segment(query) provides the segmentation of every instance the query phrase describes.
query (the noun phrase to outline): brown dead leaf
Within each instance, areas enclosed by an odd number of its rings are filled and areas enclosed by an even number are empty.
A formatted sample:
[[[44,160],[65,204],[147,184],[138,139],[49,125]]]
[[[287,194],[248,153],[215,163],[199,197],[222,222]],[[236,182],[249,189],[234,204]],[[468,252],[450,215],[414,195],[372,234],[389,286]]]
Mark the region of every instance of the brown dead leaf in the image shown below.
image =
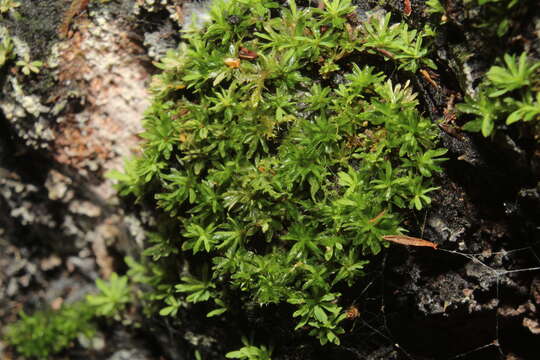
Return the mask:
[[[382,239],[389,241],[400,244],[409,246],[413,246],[430,247],[434,249],[437,249],[438,244],[422,239],[414,237],[411,237],[403,235],[387,235],[382,237],[384,238]]]

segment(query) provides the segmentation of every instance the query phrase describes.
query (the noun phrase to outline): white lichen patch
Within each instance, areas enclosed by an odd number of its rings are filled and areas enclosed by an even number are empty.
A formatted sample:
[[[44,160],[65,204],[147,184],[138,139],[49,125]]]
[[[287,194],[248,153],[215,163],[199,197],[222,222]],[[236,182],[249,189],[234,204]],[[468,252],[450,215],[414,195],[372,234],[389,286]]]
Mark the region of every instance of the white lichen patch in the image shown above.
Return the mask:
[[[36,149],[47,148],[47,144],[53,137],[53,133],[47,123],[42,117],[50,111],[49,107],[44,105],[41,98],[36,95],[26,93],[23,84],[20,83],[17,76],[18,69],[14,66],[7,74],[7,79],[0,90],[0,109],[4,114],[7,120],[12,124],[15,131],[20,138],[23,139],[26,145]],[[27,58],[31,55],[29,45],[17,37],[11,35],[6,27],[0,25],[0,38],[9,37],[14,46],[12,55],[16,58]]]
[[[169,14],[170,19],[179,24],[182,25],[186,17],[187,7],[193,3],[189,1],[177,0],[138,0],[134,3],[133,12],[135,15],[139,15],[142,9],[149,12],[158,12],[162,10],[166,10]]]
[[[123,159],[132,156],[139,143],[137,134],[142,132],[142,119],[144,111],[149,104],[146,88],[150,76],[139,59],[142,50],[129,39],[127,31],[105,14],[95,14],[95,20],[84,25],[75,35],[60,46],[59,78],[67,86],[75,86],[80,94],[84,94],[85,104],[83,111],[76,114],[65,114],[60,120],[62,125],[55,141],[57,151],[55,160],[77,168],[83,176],[90,171],[122,169]],[[102,197],[106,199],[111,197],[116,193],[107,179],[94,189]]]
[[[148,51],[131,38],[129,21],[111,12],[119,9],[96,4],[71,24],[68,38],[51,45],[50,55],[45,59],[34,59],[44,63],[39,74],[23,76],[13,61],[0,90],[0,110],[8,120],[18,139],[30,148],[46,154],[44,168],[48,173],[43,184],[27,184],[9,170],[0,168],[0,197],[7,206],[6,214],[16,223],[32,228],[49,229],[50,234],[43,234],[44,239],[53,234],[60,239],[69,239],[80,254],[63,264],[55,264],[59,268],[66,266],[68,271],[80,271],[91,277],[107,276],[115,270],[114,248],[126,253],[134,243],[141,247],[145,237],[144,225],[150,220],[141,220],[133,214],[126,216],[119,207],[112,181],[102,176],[110,169],[122,170],[124,160],[138,151],[144,111],[149,105],[147,90],[149,82]],[[173,40],[161,45],[168,32],[176,31],[170,26],[152,41],[156,49],[174,46]],[[14,43],[16,59],[29,52],[29,45],[17,39]],[[23,282],[13,280],[9,287],[12,295],[16,293]],[[18,154],[13,154],[24,159],[23,145]],[[48,91],[40,86],[46,81]]]
[[[147,55],[156,61],[159,61],[162,57],[166,55],[167,51],[175,48],[175,40],[170,36],[174,33],[172,27],[170,24],[161,28],[154,32],[149,32],[144,34],[144,40],[143,44],[147,50]]]
[[[71,36],[58,45],[57,77],[64,92],[59,99],[72,98],[71,105],[78,101],[78,111],[68,104],[64,110],[60,107],[60,116],[57,120],[58,127],[53,144],[55,150],[54,157],[56,161],[73,169],[81,176],[94,179],[85,184],[84,198],[71,194],[71,185],[79,184],[78,180],[69,181],[51,171],[46,183],[49,198],[67,203],[68,215],[63,218],[62,231],[74,237],[76,247],[89,249],[102,277],[108,277],[114,270],[113,257],[108,253],[111,247],[123,247],[127,241],[127,232],[137,239],[145,236],[142,228],[131,229],[124,218],[121,210],[115,208],[117,201],[113,181],[102,176],[109,170],[122,170],[125,158],[131,157],[138,151],[144,111],[149,105],[147,89],[150,74],[141,59],[145,57],[145,50],[131,40],[126,24],[111,14],[102,6],[88,12],[89,20],[77,23]]]
[[[190,2],[183,5],[184,13],[183,26],[185,30],[191,30],[195,31],[200,29],[204,24],[209,22],[211,18],[210,15],[210,9],[211,1],[203,1],[201,2]]]
[[[53,169],[48,174],[47,178],[45,182],[45,186],[48,192],[48,196],[50,200],[60,200],[63,202],[68,202],[74,197],[74,193],[72,189],[70,189],[72,182],[70,178],[65,176],[59,172]]]
[[[99,217],[101,214],[101,208],[95,204],[89,201],[72,200],[69,204],[69,211],[72,213],[82,215],[89,217]]]
[[[21,85],[16,77],[10,77],[9,81],[11,85],[13,97],[20,106],[29,114],[37,118],[41,113],[45,113],[49,111],[48,107],[41,104],[40,99],[37,95],[27,95],[25,94]]]
[[[35,185],[22,182],[15,174],[2,171],[0,174],[0,197],[4,199],[10,211],[10,216],[16,219],[23,225],[42,225],[51,228],[55,227],[56,223],[48,212],[37,203],[31,199],[37,194],[39,190]]]

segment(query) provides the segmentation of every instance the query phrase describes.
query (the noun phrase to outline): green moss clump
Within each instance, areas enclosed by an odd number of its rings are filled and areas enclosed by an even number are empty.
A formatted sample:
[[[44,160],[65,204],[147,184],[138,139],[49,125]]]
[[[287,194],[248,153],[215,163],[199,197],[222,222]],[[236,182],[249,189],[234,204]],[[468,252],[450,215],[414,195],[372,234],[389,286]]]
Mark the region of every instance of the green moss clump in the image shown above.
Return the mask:
[[[31,315],[26,315],[23,311],[21,314],[21,319],[17,322],[8,326],[5,332],[5,340],[11,345],[15,347],[18,352],[24,356],[41,359],[50,359],[50,356],[56,354],[70,345],[78,336],[83,335],[90,338],[95,332],[95,328],[91,320],[94,314],[90,306],[83,302],[80,302],[72,305],[66,305],[57,311],[39,311]]]
[[[538,71],[540,67],[540,60],[532,63],[527,59],[527,54],[524,52],[518,57],[505,53],[503,66],[493,65],[486,74],[486,79],[479,88],[476,96],[467,98],[465,104],[458,104],[458,110],[464,113],[472,114],[474,118],[463,126],[464,130],[476,132],[481,132],[484,137],[488,137],[494,133],[497,126],[511,125],[517,122],[532,122],[535,128],[535,138],[540,139],[540,92],[536,90],[540,82]]]
[[[5,331],[2,335],[7,343],[15,348],[18,353],[31,358],[50,359],[52,355],[57,354],[72,345],[76,339],[82,336],[89,339],[96,333],[95,317],[105,317],[120,320],[125,314],[127,306],[132,300],[127,277],[113,273],[107,283],[99,278],[96,282],[99,293],[87,295],[86,299],[70,304],[63,305],[59,310],[55,311],[50,309],[37,311],[30,315],[21,311],[19,320],[7,326]]]
[[[129,260],[131,277],[154,286],[154,291],[145,294],[145,299],[159,305],[161,315],[175,317],[189,303],[208,302],[209,317],[227,313],[232,294],[241,295],[244,303],[273,304],[288,302],[296,307],[297,328],[316,336],[322,344],[329,342],[338,344],[345,313],[340,303],[340,290],[353,285],[362,275],[370,255],[379,253],[386,244],[381,237],[402,232],[400,212],[409,209],[421,209],[430,203],[431,177],[437,172],[445,150],[435,148],[436,130],[429,120],[421,116],[416,97],[408,82],[396,83],[380,70],[387,61],[408,76],[424,67],[436,67],[428,57],[429,32],[408,29],[405,24],[391,24],[389,16],[372,16],[364,23],[355,18],[355,9],[348,0],[324,0],[325,9],[297,7],[292,0],[287,8],[269,0],[217,1],[211,10],[211,21],[201,30],[186,34],[186,41],[157,64],[163,71],[152,83],[153,103],[145,115],[144,155],[127,163],[126,173],[115,173],[121,194],[153,200],[164,215],[145,252],[149,257],[146,267]],[[190,274],[179,270],[178,261],[190,264]]]

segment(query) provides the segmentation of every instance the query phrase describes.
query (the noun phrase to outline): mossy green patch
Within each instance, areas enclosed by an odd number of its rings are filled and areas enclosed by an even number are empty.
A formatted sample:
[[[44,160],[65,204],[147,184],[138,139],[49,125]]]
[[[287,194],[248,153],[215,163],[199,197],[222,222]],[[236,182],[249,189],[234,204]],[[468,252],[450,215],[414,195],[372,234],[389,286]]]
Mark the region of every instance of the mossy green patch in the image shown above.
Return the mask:
[[[88,295],[85,300],[63,305],[57,310],[48,309],[35,311],[32,315],[28,315],[22,310],[19,315],[19,320],[6,326],[2,334],[5,341],[16,349],[18,353],[32,359],[49,359],[74,344],[76,339],[83,337],[90,339],[95,333],[97,328],[95,318],[99,316],[120,320],[125,313],[126,307],[132,300],[129,289],[127,276],[119,276],[114,272],[107,282],[99,279],[95,282],[100,292]]]
[[[430,202],[431,178],[438,171],[445,150],[435,148],[436,129],[418,110],[419,103],[408,82],[394,82],[376,66],[388,61],[405,74],[436,65],[428,58],[430,31],[412,30],[403,24],[392,24],[390,16],[373,15],[363,23],[356,18],[355,9],[348,0],[324,0],[324,8],[296,6],[294,0],[286,7],[272,1],[241,0],[237,1],[216,1],[211,10],[211,21],[201,29],[186,34],[186,41],[156,65],[164,71],[154,78],[152,88],[154,99],[144,118],[144,155],[129,162],[124,173],[115,173],[121,194],[152,200],[164,214],[145,254],[150,256],[146,267],[129,260],[132,277],[154,286],[154,292],[146,293],[144,298],[159,303],[162,315],[175,316],[190,302],[216,303],[219,307],[208,315],[226,314],[231,294],[240,294],[246,303],[270,304],[287,302],[296,306],[297,329],[313,334],[323,343],[339,343],[339,335],[345,332],[339,323],[345,318],[338,290],[352,286],[362,275],[371,255],[379,253],[385,245],[382,236],[401,233],[402,212],[426,207]],[[176,262],[189,263],[191,274],[181,273]],[[376,57],[376,64],[368,65],[360,60]]]
[[[90,322],[93,315],[93,310],[86,304],[81,302],[75,304],[62,306],[58,311],[49,310],[36,312],[31,316],[21,312],[21,319],[17,322],[6,327],[5,335],[5,339],[8,343],[16,348],[19,353],[30,358],[45,359],[50,359],[52,355],[56,354],[70,345],[78,336],[83,335],[89,337],[93,335],[95,331],[95,326]]]
[[[524,51],[520,56],[505,54],[503,66],[493,65],[486,74],[486,79],[481,85],[475,98],[466,98],[466,103],[457,105],[461,112],[474,115],[474,119],[465,124],[463,128],[469,131],[481,132],[484,137],[492,135],[498,125],[509,125],[519,122],[530,122],[534,124],[536,138],[540,137],[540,93],[537,89],[540,82],[538,71],[540,67],[540,61],[532,62],[528,60],[527,55]]]

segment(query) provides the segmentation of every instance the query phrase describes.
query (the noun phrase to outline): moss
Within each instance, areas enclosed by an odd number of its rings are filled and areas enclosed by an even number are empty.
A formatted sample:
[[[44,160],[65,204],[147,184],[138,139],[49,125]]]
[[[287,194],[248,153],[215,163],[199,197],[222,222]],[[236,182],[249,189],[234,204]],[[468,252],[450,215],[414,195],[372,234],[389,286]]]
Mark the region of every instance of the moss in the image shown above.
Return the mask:
[[[217,1],[210,11],[212,20],[201,29],[188,32],[186,41],[156,65],[164,71],[152,81],[154,100],[145,117],[144,156],[127,163],[126,172],[111,175],[121,180],[120,193],[151,199],[165,215],[145,252],[149,259],[146,268],[130,260],[132,278],[155,286],[144,298],[158,305],[162,316],[180,317],[189,303],[207,303],[208,316],[225,316],[238,295],[246,305],[252,303],[263,305],[288,303],[295,305],[296,328],[317,337],[322,344],[340,342],[339,335],[344,332],[341,323],[347,316],[340,301],[341,293],[360,279],[371,256],[387,246],[382,236],[401,233],[401,216],[406,209],[422,209],[430,203],[431,177],[437,172],[445,150],[435,148],[435,127],[419,113],[417,97],[407,82],[397,83],[367,61],[376,58],[374,65],[389,63],[405,77],[421,69],[437,67],[429,57],[431,29],[413,30],[403,23],[392,23],[390,14],[372,13],[364,22],[359,19],[349,0],[326,0],[324,9],[298,6],[291,0],[289,8],[270,1]],[[175,263],[184,263],[190,269],[181,273]]]
[[[113,273],[108,282],[98,279],[96,285],[100,291],[96,294],[87,295],[86,299],[69,304],[65,304],[56,310],[48,309],[35,311],[32,315],[28,315],[22,310],[19,315],[19,320],[6,326],[2,334],[4,340],[21,354],[31,359],[51,359],[53,355],[58,354],[74,344],[76,339],[87,340],[93,337],[96,332],[96,318],[100,316],[120,320],[122,314],[126,314],[126,307],[130,300],[127,277]]]
[[[65,349],[79,336],[83,335],[88,337],[94,334],[95,328],[91,321],[93,314],[91,307],[81,302],[70,305],[66,305],[57,311],[48,310],[35,312],[33,315],[26,315],[23,311],[20,315],[21,319],[17,322],[9,325],[5,331],[5,339],[8,343],[16,348],[19,353],[30,358],[47,359]]]
[[[492,135],[497,128],[504,128],[503,121],[508,126],[518,122],[529,122],[532,126],[536,140],[540,137],[540,92],[536,91],[540,78],[539,74],[540,61],[531,62],[524,51],[520,56],[507,54],[504,55],[504,62],[500,61],[502,66],[494,65],[487,71],[485,79],[478,88],[477,95],[466,98],[466,103],[458,105],[458,109],[465,113],[472,114],[474,118],[463,126],[464,130],[479,132],[485,137]]]

